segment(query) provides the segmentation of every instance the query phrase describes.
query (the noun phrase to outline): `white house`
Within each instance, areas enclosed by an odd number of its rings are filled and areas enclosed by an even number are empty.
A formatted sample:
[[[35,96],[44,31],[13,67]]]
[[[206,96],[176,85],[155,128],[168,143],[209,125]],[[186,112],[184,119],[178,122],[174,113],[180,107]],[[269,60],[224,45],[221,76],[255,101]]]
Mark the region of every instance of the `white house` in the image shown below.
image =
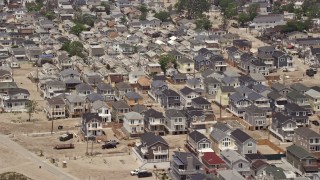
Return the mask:
[[[144,133],[144,119],[142,115],[136,112],[131,112],[124,114],[123,126],[127,132],[130,137],[133,137],[138,136],[143,133]]]
[[[81,121],[82,129],[81,127],[82,133],[86,136],[84,137],[99,136],[103,135],[103,123],[102,118],[97,114],[99,113],[85,113],[82,115],[82,119]]]
[[[98,115],[102,118],[103,122],[111,122],[111,111],[110,107],[104,102],[99,100],[97,101],[96,101],[92,103],[91,112],[94,113],[98,113]]]
[[[268,28],[272,28],[276,26],[283,25],[287,24],[286,23],[286,21],[284,19],[284,15],[280,14],[270,14],[266,15],[259,15],[253,19],[252,24],[250,26],[255,28],[257,30],[262,30]]]

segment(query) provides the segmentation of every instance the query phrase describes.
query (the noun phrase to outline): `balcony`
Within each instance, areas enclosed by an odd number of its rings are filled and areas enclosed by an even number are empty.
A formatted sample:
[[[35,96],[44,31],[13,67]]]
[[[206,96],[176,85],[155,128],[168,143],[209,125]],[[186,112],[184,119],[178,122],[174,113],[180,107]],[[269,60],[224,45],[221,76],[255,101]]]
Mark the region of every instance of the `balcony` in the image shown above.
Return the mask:
[[[168,150],[153,150],[153,154],[156,155],[167,155],[168,154]]]
[[[145,147],[141,147],[141,153],[144,155],[148,153],[148,149]]]
[[[282,127],[282,130],[285,131],[293,131],[297,128],[295,127]]]

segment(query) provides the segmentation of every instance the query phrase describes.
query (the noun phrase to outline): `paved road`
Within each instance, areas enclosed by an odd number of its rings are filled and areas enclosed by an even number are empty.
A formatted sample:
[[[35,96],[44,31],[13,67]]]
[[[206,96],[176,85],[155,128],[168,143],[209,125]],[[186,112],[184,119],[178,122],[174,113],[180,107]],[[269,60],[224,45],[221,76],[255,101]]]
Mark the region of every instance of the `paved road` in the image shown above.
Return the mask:
[[[59,180],[76,180],[77,178],[73,176],[46,162],[40,157],[34,154],[23,147],[17,143],[9,139],[8,136],[2,135],[0,133],[0,146],[6,147],[9,149],[10,149],[16,153],[28,159],[41,167],[42,170],[47,171],[55,176],[59,178]]]

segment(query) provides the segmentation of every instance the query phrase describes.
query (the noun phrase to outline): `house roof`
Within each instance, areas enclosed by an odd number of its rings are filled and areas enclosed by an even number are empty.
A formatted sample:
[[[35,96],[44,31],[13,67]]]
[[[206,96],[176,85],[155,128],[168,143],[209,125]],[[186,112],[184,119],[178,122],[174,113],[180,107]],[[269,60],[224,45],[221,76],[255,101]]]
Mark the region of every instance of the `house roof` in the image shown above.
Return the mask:
[[[140,114],[146,111],[147,109],[147,107],[143,105],[139,104],[137,104],[132,107],[132,111],[135,112],[140,113]]]
[[[295,133],[300,134],[298,135],[303,136],[307,138],[312,138],[316,137],[319,138],[320,136],[320,134],[319,134],[311,129],[307,127],[300,127],[296,129],[295,128]]]
[[[189,137],[197,143],[198,142],[204,139],[209,139],[207,137],[198,131],[196,131],[196,130],[188,134]]]
[[[85,97],[77,95],[78,94],[72,94],[66,97],[66,99],[70,102],[72,103],[77,102],[85,102]]]
[[[132,89],[132,88],[128,83],[122,82],[117,83],[115,86],[117,89]]]
[[[93,87],[88,84],[84,83],[80,84],[79,84],[75,86],[76,91],[79,92],[88,91],[92,91],[95,89]]]
[[[228,124],[226,123],[221,122],[217,122],[217,123],[213,125],[213,128],[218,129],[224,132],[227,132],[231,130]]]
[[[285,103],[285,108],[290,110],[293,111],[297,111],[302,112],[307,111],[307,110],[300,106],[294,103],[287,103],[286,105]]]
[[[190,88],[185,86],[184,88],[180,89],[180,91],[183,95],[187,95],[192,93],[196,93],[195,92],[194,90]]]
[[[157,75],[153,76],[153,79],[151,80],[155,81],[158,80],[162,81],[166,81],[166,77],[163,75]]]
[[[221,164],[225,164],[225,163],[216,153],[212,152],[205,152],[203,156],[202,155],[202,160],[206,162],[207,164],[212,165]]]
[[[286,148],[288,152],[289,152],[300,159],[302,159],[308,157],[313,157],[313,155],[311,154],[303,148],[299,146],[293,144],[293,145],[290,146]]]
[[[191,78],[193,79],[189,79],[185,82],[188,84],[192,86],[197,85],[201,83],[200,80],[199,80],[195,78]]]
[[[49,105],[60,105],[65,104],[64,100],[62,98],[58,97],[54,97],[50,99],[47,99],[47,101]]]
[[[291,117],[289,116],[287,116],[280,112],[277,112],[272,115],[272,120],[275,121],[279,122],[278,123],[278,127],[279,127],[285,122],[291,119]],[[274,123],[276,122],[272,122]]]
[[[161,92],[168,97],[169,96],[180,96],[177,92],[171,89],[166,89]]]
[[[99,100],[96,101],[95,100],[92,104],[92,109],[96,109],[96,110],[101,108],[104,107],[110,108],[109,107],[106,102]]]
[[[203,81],[205,82],[203,83],[210,84],[220,84],[220,83],[216,78],[210,77],[205,78]]]
[[[53,80],[55,81],[49,81],[45,83],[47,86],[64,86],[65,88],[65,83],[61,81],[57,80]]]
[[[112,103],[112,107],[116,109],[129,109],[130,108],[128,104],[121,100],[122,101],[116,101]]]
[[[8,90],[8,94],[9,96],[22,93],[25,94],[26,94],[30,95],[29,91],[27,89],[19,88],[12,88]]]
[[[221,86],[221,91],[224,92],[235,92],[235,88],[232,86]]]
[[[235,140],[241,142],[239,143],[243,143],[250,139],[254,139],[253,138],[243,131],[239,129],[237,129],[232,132],[231,133],[232,136]]]
[[[172,75],[172,78],[177,80],[178,79],[182,80],[186,80],[187,78],[186,74],[178,73],[176,73]]]
[[[128,112],[130,113],[125,113],[124,116],[127,120],[137,119],[140,120],[138,119],[143,119],[143,117],[140,113],[134,112]]]
[[[104,97],[99,94],[98,94],[94,92],[95,93],[92,93],[88,95],[87,96],[88,101],[90,102],[94,102],[99,100],[102,101],[104,100]]]
[[[192,98],[192,102],[197,104],[200,105],[211,105],[211,103],[206,99],[202,97],[197,97],[193,99]]]
[[[100,117],[98,113],[83,113],[82,117],[82,121],[83,119],[84,123],[87,123],[93,119],[100,120],[98,121],[102,122],[102,117]]]
[[[220,154],[230,162],[232,163],[236,162],[240,160],[242,160],[246,162],[248,162],[245,158],[235,151],[230,149],[228,149],[221,151],[221,153]]]
[[[306,90],[305,95],[315,98],[319,98],[320,96],[320,92],[313,89],[311,89],[307,91]]]
[[[72,74],[77,75],[79,76],[80,74],[76,71],[72,69],[66,69],[60,72],[61,77],[62,76],[67,76]]]
[[[210,137],[219,142],[221,140],[227,136],[228,136],[227,133],[226,133],[223,131],[219,129],[215,128],[214,128],[210,134]]]
[[[288,92],[286,96],[291,99],[301,99],[304,98],[302,99],[308,98],[306,96],[299,92],[294,90],[295,91]]]
[[[113,90],[112,86],[109,84],[107,84],[102,82],[97,85],[97,89],[102,90]]]
[[[148,110],[144,112],[144,117],[147,118],[152,117],[157,119],[161,118],[165,118],[162,112],[158,111],[155,110],[151,108],[152,109],[148,109]]]
[[[309,91],[307,90],[311,89],[306,86],[300,83],[295,83],[291,85],[290,84],[290,88],[297,91]]]
[[[143,86],[150,86],[151,84],[151,83],[150,79],[145,76],[142,76],[138,78],[137,83]]]
[[[228,169],[224,170],[220,170],[216,172],[219,174],[219,178],[220,176],[223,177],[218,179],[218,180],[222,179],[229,180],[246,180],[237,170],[233,169]],[[216,180],[215,178],[214,180]]]
[[[273,83],[271,87],[273,87],[271,88],[279,92],[280,91],[287,88],[286,86],[278,82],[274,83]]]
[[[193,63],[194,61],[184,56],[176,61],[180,62],[178,63]]]
[[[17,88],[18,87],[15,82],[0,82],[0,89],[4,89]]]
[[[146,144],[149,147],[158,142],[159,142],[168,146],[170,145],[162,138],[162,137],[151,132],[147,132],[147,133],[142,134],[140,137],[141,142]]]
[[[141,95],[139,93],[135,92],[129,92],[125,94],[125,98],[126,96],[129,100],[133,99],[134,100],[143,99]]]
[[[286,175],[285,174],[283,169],[279,167],[273,166],[269,166],[264,170],[268,173],[266,174],[270,174],[276,179],[287,179]]]
[[[284,97],[282,95],[275,91],[270,91],[272,92],[268,93],[267,97],[268,95],[268,98],[275,100]]]
[[[183,112],[184,111],[173,109],[167,109],[165,112],[166,117],[170,118],[173,117],[185,117],[185,116]]]
[[[265,113],[265,110],[255,105],[251,105],[245,108],[246,112],[257,113]]]
[[[251,165],[254,170],[260,169],[262,167],[267,167],[269,164],[263,160],[259,160],[261,159],[254,161]]]
[[[246,159],[251,162],[254,160],[264,160],[267,158],[261,154],[257,153],[253,153],[255,154],[245,154]]]
[[[253,23],[259,23],[274,22],[280,21],[284,19],[284,16],[281,14],[270,14],[266,15],[259,15],[253,19]]]
[[[193,159],[193,166],[197,165],[201,165],[202,164],[192,153],[188,152],[175,151],[173,152],[175,157],[179,159],[183,165],[188,165],[188,161],[187,157],[192,157]]]

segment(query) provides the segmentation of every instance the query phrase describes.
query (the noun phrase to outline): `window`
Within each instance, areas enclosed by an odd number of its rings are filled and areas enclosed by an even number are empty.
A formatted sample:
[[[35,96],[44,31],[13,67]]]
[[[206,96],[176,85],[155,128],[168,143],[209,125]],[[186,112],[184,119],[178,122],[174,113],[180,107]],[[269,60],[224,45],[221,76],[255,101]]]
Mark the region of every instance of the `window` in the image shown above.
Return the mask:
[[[238,166],[238,168],[243,168],[243,164],[241,163],[239,163]]]
[[[134,124],[134,120],[131,120],[130,123],[133,124]]]
[[[306,112],[303,112],[303,116],[306,116]]]
[[[248,150],[248,154],[252,154],[252,150]]]
[[[296,112],[296,116],[299,116],[299,112]]]
[[[252,142],[248,143],[248,147],[252,147],[252,143],[250,143]]]

